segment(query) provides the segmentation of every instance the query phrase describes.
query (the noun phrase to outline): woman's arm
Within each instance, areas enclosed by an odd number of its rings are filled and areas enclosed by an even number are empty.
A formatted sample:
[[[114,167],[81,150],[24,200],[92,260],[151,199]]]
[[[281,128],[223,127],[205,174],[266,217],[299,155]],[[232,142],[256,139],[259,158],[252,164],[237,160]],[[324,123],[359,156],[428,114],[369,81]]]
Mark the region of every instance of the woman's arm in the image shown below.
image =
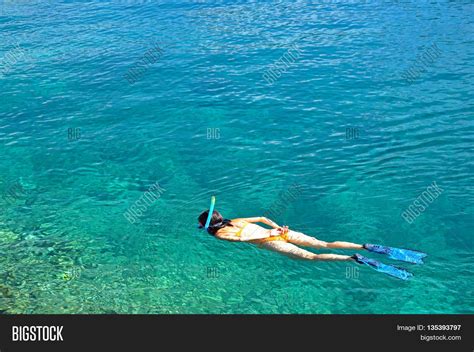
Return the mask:
[[[216,234],[216,237],[223,240],[232,241],[236,241],[245,242],[262,239],[270,237],[270,234],[266,232],[260,231],[255,231],[251,233],[246,233],[241,236],[236,236],[232,234],[222,233],[220,233]]]
[[[270,234],[268,230],[260,227],[261,231],[256,230],[249,233],[247,231],[238,236],[233,233],[228,232],[220,230],[215,236],[220,239],[230,241],[236,241],[245,242],[249,241],[262,239],[270,237]]]
[[[247,218],[237,219],[239,220],[243,220],[251,223],[255,223],[259,222],[267,225],[276,229],[279,228],[280,228],[280,226],[271,220],[265,217],[253,217],[251,218]]]
[[[230,241],[241,241],[241,239],[240,237],[233,234],[227,233],[223,232],[225,233],[220,232],[222,233],[217,233],[215,236],[220,239]]]

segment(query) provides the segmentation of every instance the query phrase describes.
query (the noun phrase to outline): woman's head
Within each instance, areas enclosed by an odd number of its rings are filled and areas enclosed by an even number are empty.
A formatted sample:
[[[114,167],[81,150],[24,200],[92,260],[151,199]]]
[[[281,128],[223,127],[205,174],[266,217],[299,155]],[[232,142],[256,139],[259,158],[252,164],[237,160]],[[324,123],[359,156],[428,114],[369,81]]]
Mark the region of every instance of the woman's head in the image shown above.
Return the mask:
[[[210,226],[214,225],[223,221],[223,218],[221,214],[216,210],[214,210],[211,218],[210,225]],[[209,214],[209,210],[207,210],[202,213],[201,214],[198,219],[200,227],[204,227],[205,225]]]
[[[230,222],[230,220],[224,219],[220,213],[216,210],[214,210],[211,217],[210,224],[208,230],[209,233],[214,234],[220,229],[223,227],[227,226]],[[205,210],[198,218],[199,226],[200,228],[204,228],[205,225],[209,214],[209,210]]]

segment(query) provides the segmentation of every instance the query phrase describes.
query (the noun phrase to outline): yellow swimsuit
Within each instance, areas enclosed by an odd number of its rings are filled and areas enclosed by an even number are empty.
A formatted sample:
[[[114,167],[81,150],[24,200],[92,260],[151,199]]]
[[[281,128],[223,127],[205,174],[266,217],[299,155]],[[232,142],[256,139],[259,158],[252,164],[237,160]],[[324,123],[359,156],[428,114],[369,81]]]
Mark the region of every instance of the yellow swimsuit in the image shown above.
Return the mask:
[[[288,232],[287,230],[284,234],[276,236],[271,236],[266,238],[253,240],[247,242],[249,242],[255,244],[261,244],[272,241],[283,241],[288,242]],[[252,223],[246,223],[236,234],[236,236],[240,237],[242,233],[242,232],[247,226],[251,224]],[[259,225],[254,225],[257,226]]]

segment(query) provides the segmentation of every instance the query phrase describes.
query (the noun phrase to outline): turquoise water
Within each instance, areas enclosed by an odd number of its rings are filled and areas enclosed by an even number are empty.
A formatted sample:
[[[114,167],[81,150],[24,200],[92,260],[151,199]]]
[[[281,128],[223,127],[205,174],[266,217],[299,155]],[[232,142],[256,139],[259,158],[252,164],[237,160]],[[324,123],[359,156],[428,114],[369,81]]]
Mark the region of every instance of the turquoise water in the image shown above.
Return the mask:
[[[77,2],[0,2],[1,109],[0,114],[0,313],[473,313],[473,215],[474,69],[473,22],[474,5],[467,1],[333,1],[260,3],[115,1]],[[328,241],[341,240],[415,248],[429,253],[425,266],[403,265],[416,275],[406,283],[355,264],[300,262],[247,244],[219,241],[196,229],[196,217],[209,206],[210,195],[217,195],[217,209],[229,218],[269,214],[279,223]],[[411,224],[400,216],[433,181],[443,190]],[[123,215],[156,182],[163,190],[132,225]],[[274,81],[268,82],[262,76],[293,48],[298,48]],[[155,52],[132,85],[124,77],[151,50]],[[293,184],[303,191],[288,199]],[[407,80],[405,72],[416,66],[416,73]],[[393,261],[373,254],[388,264]]]

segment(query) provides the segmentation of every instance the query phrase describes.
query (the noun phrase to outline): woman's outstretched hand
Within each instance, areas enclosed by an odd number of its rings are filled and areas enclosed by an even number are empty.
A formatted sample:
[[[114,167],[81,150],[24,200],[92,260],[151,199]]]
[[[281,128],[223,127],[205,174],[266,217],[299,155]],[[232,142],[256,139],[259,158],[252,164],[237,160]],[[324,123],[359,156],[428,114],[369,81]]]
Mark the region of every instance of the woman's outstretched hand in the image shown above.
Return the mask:
[[[287,226],[282,226],[277,229],[277,230],[280,236],[281,235],[285,234],[289,231],[289,227]]]

